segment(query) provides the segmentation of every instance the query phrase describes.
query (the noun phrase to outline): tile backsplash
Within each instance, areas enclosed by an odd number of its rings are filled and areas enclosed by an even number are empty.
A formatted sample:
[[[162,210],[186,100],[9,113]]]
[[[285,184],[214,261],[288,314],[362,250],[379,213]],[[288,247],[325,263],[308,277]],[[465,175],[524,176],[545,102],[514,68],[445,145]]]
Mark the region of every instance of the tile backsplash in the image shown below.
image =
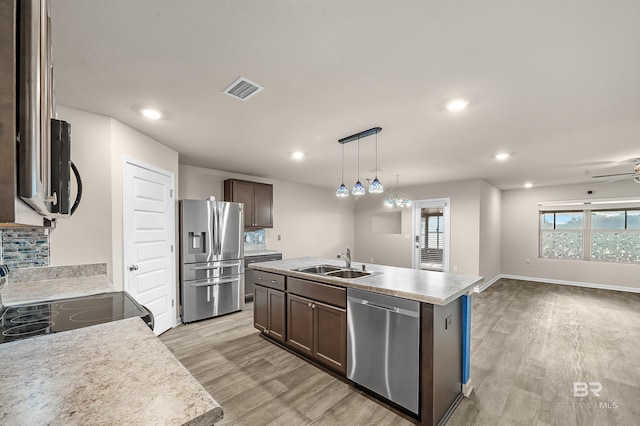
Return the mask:
[[[0,263],[9,266],[9,268],[20,268],[48,266],[50,258],[50,240],[49,229],[45,228],[0,228]]]
[[[265,229],[261,229],[254,231],[250,231],[244,232],[244,251],[255,250],[264,250],[267,248],[266,241],[266,236]]]

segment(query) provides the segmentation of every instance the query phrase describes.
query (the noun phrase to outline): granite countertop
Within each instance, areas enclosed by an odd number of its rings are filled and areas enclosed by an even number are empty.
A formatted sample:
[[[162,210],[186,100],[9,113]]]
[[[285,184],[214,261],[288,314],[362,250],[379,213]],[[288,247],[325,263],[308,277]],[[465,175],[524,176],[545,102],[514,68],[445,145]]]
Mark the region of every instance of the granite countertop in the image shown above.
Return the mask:
[[[263,249],[265,250],[248,250],[244,252],[245,257],[249,257],[260,256],[269,255],[282,254],[282,252],[280,251]]]
[[[140,318],[130,318],[89,327],[7,343],[0,344],[0,357],[3,371],[0,377],[0,388],[5,389],[0,396],[0,411],[3,424],[54,424],[77,425],[97,424],[158,425],[210,425],[223,417],[222,408],[156,337]]]
[[[107,292],[113,292],[114,288],[108,280],[105,275],[88,276],[76,277],[27,282],[14,282],[10,280],[8,284],[1,290],[1,297],[2,303],[7,306],[50,300],[84,296]]]
[[[366,270],[376,272],[374,275],[353,279],[343,279],[324,275],[299,272],[291,270],[300,268],[323,264],[344,267],[344,260],[307,257],[251,264],[249,268],[345,287],[350,287],[437,305],[445,305],[467,293],[484,280],[483,277],[467,275],[446,273],[370,264],[366,264]],[[352,268],[361,270],[362,263],[352,262]]]

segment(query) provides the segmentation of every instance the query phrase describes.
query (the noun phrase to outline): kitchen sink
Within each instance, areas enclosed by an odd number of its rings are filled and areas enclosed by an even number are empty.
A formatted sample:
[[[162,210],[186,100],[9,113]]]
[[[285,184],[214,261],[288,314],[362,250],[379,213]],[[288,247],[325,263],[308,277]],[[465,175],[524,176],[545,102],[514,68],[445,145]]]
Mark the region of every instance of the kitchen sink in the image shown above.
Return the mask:
[[[326,273],[327,276],[350,279],[363,277],[365,276],[369,276],[373,274],[373,272],[356,270],[346,269],[341,269],[336,271]]]
[[[348,268],[331,265],[315,265],[313,266],[293,269],[293,271],[320,275],[324,275],[328,277],[347,279],[354,279],[379,274],[379,272],[369,271],[364,271],[357,269]]]
[[[296,269],[295,270],[295,271],[307,273],[320,274],[324,274],[336,271],[340,271],[342,269],[339,267],[328,265],[314,265],[316,266],[307,267]]]

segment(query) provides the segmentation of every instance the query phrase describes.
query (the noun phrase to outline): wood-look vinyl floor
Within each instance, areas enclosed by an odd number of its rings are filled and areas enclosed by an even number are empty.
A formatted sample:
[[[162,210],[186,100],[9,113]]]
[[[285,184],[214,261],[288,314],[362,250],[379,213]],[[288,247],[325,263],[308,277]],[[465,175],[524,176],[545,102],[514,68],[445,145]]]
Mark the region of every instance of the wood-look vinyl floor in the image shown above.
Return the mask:
[[[446,425],[640,425],[640,294],[635,294],[503,279],[481,293],[473,295],[472,326],[471,376],[475,390],[470,398],[464,398]],[[224,419],[220,424],[235,425],[411,425],[409,421],[375,402],[336,378],[260,337],[252,325],[252,304],[242,312],[214,319],[177,327],[161,336],[161,340],[224,408]],[[574,397],[574,382],[598,382],[603,386],[598,396]],[[591,384],[595,391],[600,386]]]

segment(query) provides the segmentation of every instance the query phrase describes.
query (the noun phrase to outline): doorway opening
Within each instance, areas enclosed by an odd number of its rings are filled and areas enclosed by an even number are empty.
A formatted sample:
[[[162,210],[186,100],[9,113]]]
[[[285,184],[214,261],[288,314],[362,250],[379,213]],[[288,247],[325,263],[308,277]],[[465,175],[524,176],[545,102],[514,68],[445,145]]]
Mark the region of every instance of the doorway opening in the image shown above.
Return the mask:
[[[414,221],[414,244],[413,267],[416,269],[445,272],[449,272],[450,211],[449,213],[450,199],[439,199],[423,200],[415,202],[413,211]]]

